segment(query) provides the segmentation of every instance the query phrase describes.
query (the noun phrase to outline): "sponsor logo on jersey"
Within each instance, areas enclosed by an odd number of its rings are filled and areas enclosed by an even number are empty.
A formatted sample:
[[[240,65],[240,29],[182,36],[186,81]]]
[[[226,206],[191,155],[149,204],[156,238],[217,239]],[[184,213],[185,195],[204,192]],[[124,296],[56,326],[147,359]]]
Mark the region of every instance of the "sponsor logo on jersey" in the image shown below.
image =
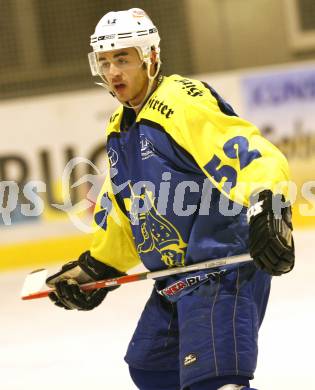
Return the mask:
[[[140,138],[141,156],[142,160],[145,160],[153,156],[154,154],[154,147],[151,141],[150,141],[142,134],[140,134]]]
[[[155,98],[150,98],[148,102],[145,107],[145,109],[149,109],[155,111],[155,110],[168,119],[174,114],[174,110],[166,104],[165,103],[164,101],[161,101]]]
[[[197,360],[197,355],[193,353],[191,353],[189,354],[184,357],[184,361],[183,362],[184,366],[188,366],[196,362]]]
[[[204,95],[204,91],[197,87],[197,85],[190,80],[188,79],[180,79],[174,81],[177,82],[181,84],[182,85],[182,89],[190,96],[194,97],[198,96],[202,96]]]
[[[118,153],[111,147],[108,152],[108,156],[110,163],[111,167],[113,167],[117,164],[118,160]]]

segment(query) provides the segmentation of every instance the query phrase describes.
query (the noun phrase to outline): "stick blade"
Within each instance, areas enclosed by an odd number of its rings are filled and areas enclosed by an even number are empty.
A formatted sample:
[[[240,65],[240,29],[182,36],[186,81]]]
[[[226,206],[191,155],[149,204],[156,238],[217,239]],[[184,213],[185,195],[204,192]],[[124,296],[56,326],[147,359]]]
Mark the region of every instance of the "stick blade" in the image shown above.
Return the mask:
[[[28,296],[39,292],[45,284],[45,283],[47,276],[47,270],[45,269],[39,269],[32,272],[26,276],[21,292],[21,298],[24,299]]]

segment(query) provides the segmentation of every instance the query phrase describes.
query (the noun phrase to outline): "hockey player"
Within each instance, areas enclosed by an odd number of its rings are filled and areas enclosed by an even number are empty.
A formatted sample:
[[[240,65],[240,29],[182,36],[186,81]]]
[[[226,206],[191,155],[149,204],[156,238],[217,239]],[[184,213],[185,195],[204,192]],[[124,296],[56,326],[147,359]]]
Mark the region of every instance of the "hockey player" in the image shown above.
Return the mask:
[[[258,330],[263,319],[269,295],[271,275],[280,275],[288,272],[294,267],[294,250],[290,207],[288,203],[285,183],[288,179],[288,168],[286,159],[273,145],[263,138],[253,125],[240,118],[212,87],[199,81],[175,75],[163,77],[160,71],[159,33],[145,12],[139,9],[107,13],[99,22],[91,39],[92,52],[89,56],[92,73],[101,77],[104,87],[122,104],[110,119],[107,129],[107,153],[111,171],[107,177],[95,208],[94,222],[101,228],[96,231],[91,247],[75,261],[65,264],[60,271],[46,280],[48,285],[57,289],[50,297],[56,305],[67,309],[90,310],[100,305],[110,289],[101,289],[90,292],[83,292],[77,284],[122,275],[141,261],[150,271],[196,263],[209,259],[250,252],[254,261],[217,269],[213,272],[197,271],[156,280],[154,288],[141,316],[125,357],[134,383],[140,390],[219,390],[248,389],[256,367]],[[276,189],[280,182],[284,182],[282,194]]]

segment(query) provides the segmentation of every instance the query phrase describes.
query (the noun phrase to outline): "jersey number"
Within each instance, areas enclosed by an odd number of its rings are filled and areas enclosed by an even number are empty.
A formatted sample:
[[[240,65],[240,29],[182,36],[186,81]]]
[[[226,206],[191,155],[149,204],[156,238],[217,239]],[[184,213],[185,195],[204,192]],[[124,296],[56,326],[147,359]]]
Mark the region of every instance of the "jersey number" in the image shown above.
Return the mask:
[[[249,151],[249,145],[248,141],[245,137],[241,136],[237,136],[224,143],[223,150],[226,156],[232,159],[239,159],[240,165],[241,170],[246,167],[254,160],[261,157],[261,153],[257,150]],[[226,179],[224,183],[223,188],[226,192],[230,192],[231,188],[235,187],[237,180],[237,171],[232,167],[228,165],[223,165],[219,168],[218,168],[221,163],[221,159],[215,154],[212,159],[204,166],[205,170],[213,177],[216,182],[220,183],[224,178]]]

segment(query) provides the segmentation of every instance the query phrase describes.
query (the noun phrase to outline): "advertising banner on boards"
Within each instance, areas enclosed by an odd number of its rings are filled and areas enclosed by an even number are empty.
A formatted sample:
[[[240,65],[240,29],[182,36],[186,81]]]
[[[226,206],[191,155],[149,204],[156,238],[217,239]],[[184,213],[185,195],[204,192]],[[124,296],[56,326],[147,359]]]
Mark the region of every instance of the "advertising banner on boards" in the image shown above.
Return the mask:
[[[105,162],[105,127],[111,114],[117,106],[117,102],[102,89],[83,91],[5,101],[0,103],[1,128],[6,135],[0,146],[0,269],[19,267],[30,263],[35,265],[75,258],[84,250],[88,249],[89,241],[89,229],[95,201],[106,171]],[[74,162],[70,167],[69,161]]]
[[[274,70],[268,70],[242,75],[240,82],[243,101],[243,116],[257,126],[267,138],[279,147],[289,160],[293,181],[296,186],[296,195],[293,187],[293,196],[296,200],[294,210],[295,219],[298,226],[304,226],[315,225],[315,114],[315,65],[293,67]]]

